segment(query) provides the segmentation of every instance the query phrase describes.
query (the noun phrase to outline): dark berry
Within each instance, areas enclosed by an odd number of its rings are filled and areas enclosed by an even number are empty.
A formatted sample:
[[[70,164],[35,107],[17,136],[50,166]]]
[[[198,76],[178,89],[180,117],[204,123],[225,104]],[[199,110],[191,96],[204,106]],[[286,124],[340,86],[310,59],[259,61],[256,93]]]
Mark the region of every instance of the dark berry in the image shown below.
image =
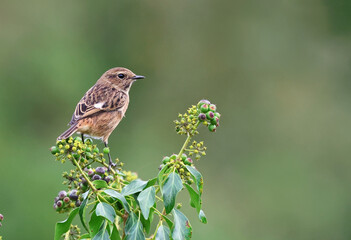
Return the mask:
[[[59,197],[55,197],[54,202],[56,203],[59,199]]]
[[[206,120],[206,114],[202,113],[200,113],[198,117],[199,120],[202,121]]]
[[[92,180],[101,180],[101,176],[96,174],[92,177]]]
[[[78,207],[81,205],[81,201],[79,200],[77,200],[75,204],[77,208]]]
[[[210,104],[209,107],[210,110],[214,112],[216,111],[216,105],[212,104]]]
[[[59,199],[62,199],[67,196],[67,192],[65,191],[60,191],[58,195]]]
[[[77,190],[74,189],[70,192],[69,197],[70,199],[75,201],[76,200],[78,199]]]
[[[206,115],[207,119],[212,120],[215,116],[213,112],[210,111],[206,113]]]
[[[108,183],[113,180],[113,177],[110,175],[105,177],[104,176],[104,180]]]
[[[57,207],[56,203],[54,203],[53,207],[56,211]]]
[[[165,165],[161,164],[158,169],[161,170],[162,170],[162,169],[164,166]]]
[[[1,213],[0,216],[0,221],[3,221],[4,217]]]
[[[88,169],[87,174],[89,175],[87,176],[92,176],[94,174],[94,170],[92,169]]]
[[[63,205],[63,204],[62,200],[60,200],[56,203],[57,207],[57,208],[61,208]]]
[[[69,203],[70,202],[70,198],[68,197],[66,197],[62,200],[66,203]]]
[[[105,170],[106,171],[104,167],[97,167],[95,170],[95,172],[101,175],[105,174]]]
[[[208,105],[206,104],[202,104],[204,105],[201,105],[200,109],[202,113],[207,113],[209,109],[208,110]]]
[[[83,185],[87,185],[87,180],[83,177],[81,177],[81,182]]]
[[[214,132],[216,131],[216,125],[209,125],[208,127],[209,131]]]

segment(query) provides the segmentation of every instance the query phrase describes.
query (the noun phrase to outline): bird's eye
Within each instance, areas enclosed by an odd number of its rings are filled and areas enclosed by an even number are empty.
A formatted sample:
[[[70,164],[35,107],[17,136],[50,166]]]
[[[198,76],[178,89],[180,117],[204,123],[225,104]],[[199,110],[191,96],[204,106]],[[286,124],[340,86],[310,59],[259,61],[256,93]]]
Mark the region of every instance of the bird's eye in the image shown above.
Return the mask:
[[[124,74],[118,74],[118,78],[122,79],[126,76]]]

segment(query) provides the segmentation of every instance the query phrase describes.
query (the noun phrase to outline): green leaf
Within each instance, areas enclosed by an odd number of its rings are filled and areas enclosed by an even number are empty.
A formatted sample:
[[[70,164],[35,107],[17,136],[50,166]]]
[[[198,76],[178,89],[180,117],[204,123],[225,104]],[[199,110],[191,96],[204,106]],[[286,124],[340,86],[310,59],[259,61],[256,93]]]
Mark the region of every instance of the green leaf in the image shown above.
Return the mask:
[[[107,223],[105,220],[105,222],[98,233],[95,236],[92,240],[110,240],[109,234],[107,230]]]
[[[84,233],[86,234],[81,235],[80,239],[81,237],[81,240],[90,239],[91,238],[89,233]]]
[[[164,175],[166,171],[167,170],[169,169],[169,165],[165,165],[160,171],[158,174],[157,180],[159,185],[161,186],[164,178]]]
[[[136,217],[134,213],[133,214],[133,220],[130,221],[128,225],[128,229],[126,232],[126,236],[125,240],[145,240],[145,237],[143,231],[143,226],[139,218]],[[125,229],[126,227],[127,229],[127,225],[129,218],[128,218]]]
[[[147,184],[145,188],[145,189],[150,187],[156,184],[157,182],[157,176],[156,178],[150,179]]]
[[[111,235],[111,240],[121,240],[121,238],[118,230],[115,224],[113,224],[113,229]]]
[[[106,189],[108,190],[103,191],[107,194],[112,197],[117,199],[121,201],[125,209],[128,213],[130,213],[130,209],[128,203],[123,195],[122,195],[114,190],[110,189]]]
[[[196,184],[198,190],[200,194],[200,197],[203,191],[203,178],[200,172],[195,169],[195,168],[190,166],[186,166],[186,167],[191,174]]]
[[[115,217],[116,217],[116,213],[113,207],[110,205],[104,202],[101,202],[97,205],[96,210],[96,214],[97,216],[101,216],[107,219],[112,223],[114,223]]]
[[[107,185],[106,181],[102,180],[96,180],[92,182],[94,186],[98,189],[106,188],[108,187],[108,183]]]
[[[83,226],[86,230],[86,231],[90,232],[89,231],[86,225],[85,215],[86,205],[88,201],[88,197],[90,190],[82,194],[83,200],[79,208],[79,214],[81,222]]]
[[[126,186],[122,189],[121,194],[125,196],[129,195],[142,191],[147,184],[148,183],[147,181],[143,181],[139,179],[137,179],[131,182]]]
[[[145,219],[141,213],[140,218],[140,220],[142,223],[144,229],[147,234],[151,233],[150,232],[151,225],[151,221],[152,221],[150,217],[148,218],[150,219]]]
[[[57,240],[59,240],[61,238],[62,234],[66,233],[69,229],[74,218],[77,214],[78,212],[78,208],[76,208],[70,212],[69,216],[66,220],[59,222],[56,223],[55,231],[55,235],[54,239]]]
[[[103,222],[104,222],[104,218],[100,216],[97,216],[95,211],[94,210],[92,214],[89,222],[90,236],[92,239],[98,232],[101,227]]]
[[[196,208],[198,214],[200,212],[201,208],[201,198],[200,196],[190,185],[186,184],[185,185],[189,193],[191,201],[190,204],[192,207]]]
[[[154,205],[155,201],[155,196],[156,192],[154,186],[147,188],[140,193],[137,199],[139,203],[140,207],[140,208],[145,219],[147,220],[149,216],[150,208]]]
[[[192,233],[192,228],[189,221],[185,215],[178,210],[177,209],[173,209],[172,214],[173,212],[174,220],[174,226],[173,230],[172,235],[173,240],[187,240],[191,239]]]
[[[134,213],[135,212],[131,212],[129,215],[125,225],[125,234],[128,234],[130,231],[133,225],[137,222],[138,218],[137,217]]]
[[[202,223],[206,224],[207,223],[207,219],[204,212],[202,211],[204,210],[200,210],[199,214],[199,218]]]
[[[164,220],[165,220],[169,227],[169,228],[173,228],[174,224],[173,223],[168,217],[164,216],[163,215]]]
[[[168,227],[166,226],[161,225],[158,229],[157,232],[156,236],[156,240],[170,240],[170,231]]]
[[[168,178],[167,178],[163,187],[163,191],[162,191],[165,209],[167,214],[171,212],[174,207],[175,203],[175,200],[177,195],[181,190],[183,186],[182,181],[180,177],[177,173],[173,172],[169,174]]]

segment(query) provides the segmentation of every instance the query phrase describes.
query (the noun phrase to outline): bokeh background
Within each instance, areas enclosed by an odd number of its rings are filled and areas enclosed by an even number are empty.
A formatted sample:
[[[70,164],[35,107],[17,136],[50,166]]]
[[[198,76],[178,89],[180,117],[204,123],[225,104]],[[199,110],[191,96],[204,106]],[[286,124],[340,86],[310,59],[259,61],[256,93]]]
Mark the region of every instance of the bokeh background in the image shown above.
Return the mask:
[[[197,139],[204,139],[208,149],[207,156],[196,165],[205,177],[204,209],[209,221],[205,226],[198,221],[194,210],[184,203],[184,209],[193,226],[193,239],[295,240],[300,239],[351,239],[351,197],[350,125],[351,119],[351,2],[347,0],[262,0],[146,0],[68,1],[40,0],[24,1],[2,0],[0,11],[0,211],[5,217],[0,233],[6,240],[25,239],[52,240],[55,222],[66,218],[52,210],[53,199],[63,187],[61,173],[71,166],[55,162],[48,150],[60,133],[64,131],[76,104],[83,95],[107,69],[117,66],[124,66],[148,78],[136,83],[131,90],[131,101],[127,116],[110,138],[111,153],[126,163],[126,169],[137,171],[142,179],[154,177],[163,156],[179,151],[184,138],[175,134],[172,122],[178,114],[202,98],[207,98],[216,103],[222,115],[220,128],[214,135],[203,128]]]

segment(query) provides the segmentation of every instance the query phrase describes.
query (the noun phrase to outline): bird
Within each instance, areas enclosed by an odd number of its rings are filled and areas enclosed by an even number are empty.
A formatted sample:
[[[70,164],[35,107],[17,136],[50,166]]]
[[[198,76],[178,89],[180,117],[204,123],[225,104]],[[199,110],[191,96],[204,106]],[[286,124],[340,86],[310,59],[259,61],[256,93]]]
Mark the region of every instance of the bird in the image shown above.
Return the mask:
[[[75,133],[81,134],[83,143],[84,143],[84,134],[96,138],[101,139],[106,147],[108,147],[108,140],[110,135],[124,117],[129,104],[129,92],[132,85],[136,80],[146,78],[143,76],[134,74],[131,70],[121,67],[116,67],[106,71],[86,93],[78,103],[69,123],[70,127],[57,138],[58,141],[69,138],[71,136]],[[110,167],[114,165],[111,159],[110,153],[108,153]]]

